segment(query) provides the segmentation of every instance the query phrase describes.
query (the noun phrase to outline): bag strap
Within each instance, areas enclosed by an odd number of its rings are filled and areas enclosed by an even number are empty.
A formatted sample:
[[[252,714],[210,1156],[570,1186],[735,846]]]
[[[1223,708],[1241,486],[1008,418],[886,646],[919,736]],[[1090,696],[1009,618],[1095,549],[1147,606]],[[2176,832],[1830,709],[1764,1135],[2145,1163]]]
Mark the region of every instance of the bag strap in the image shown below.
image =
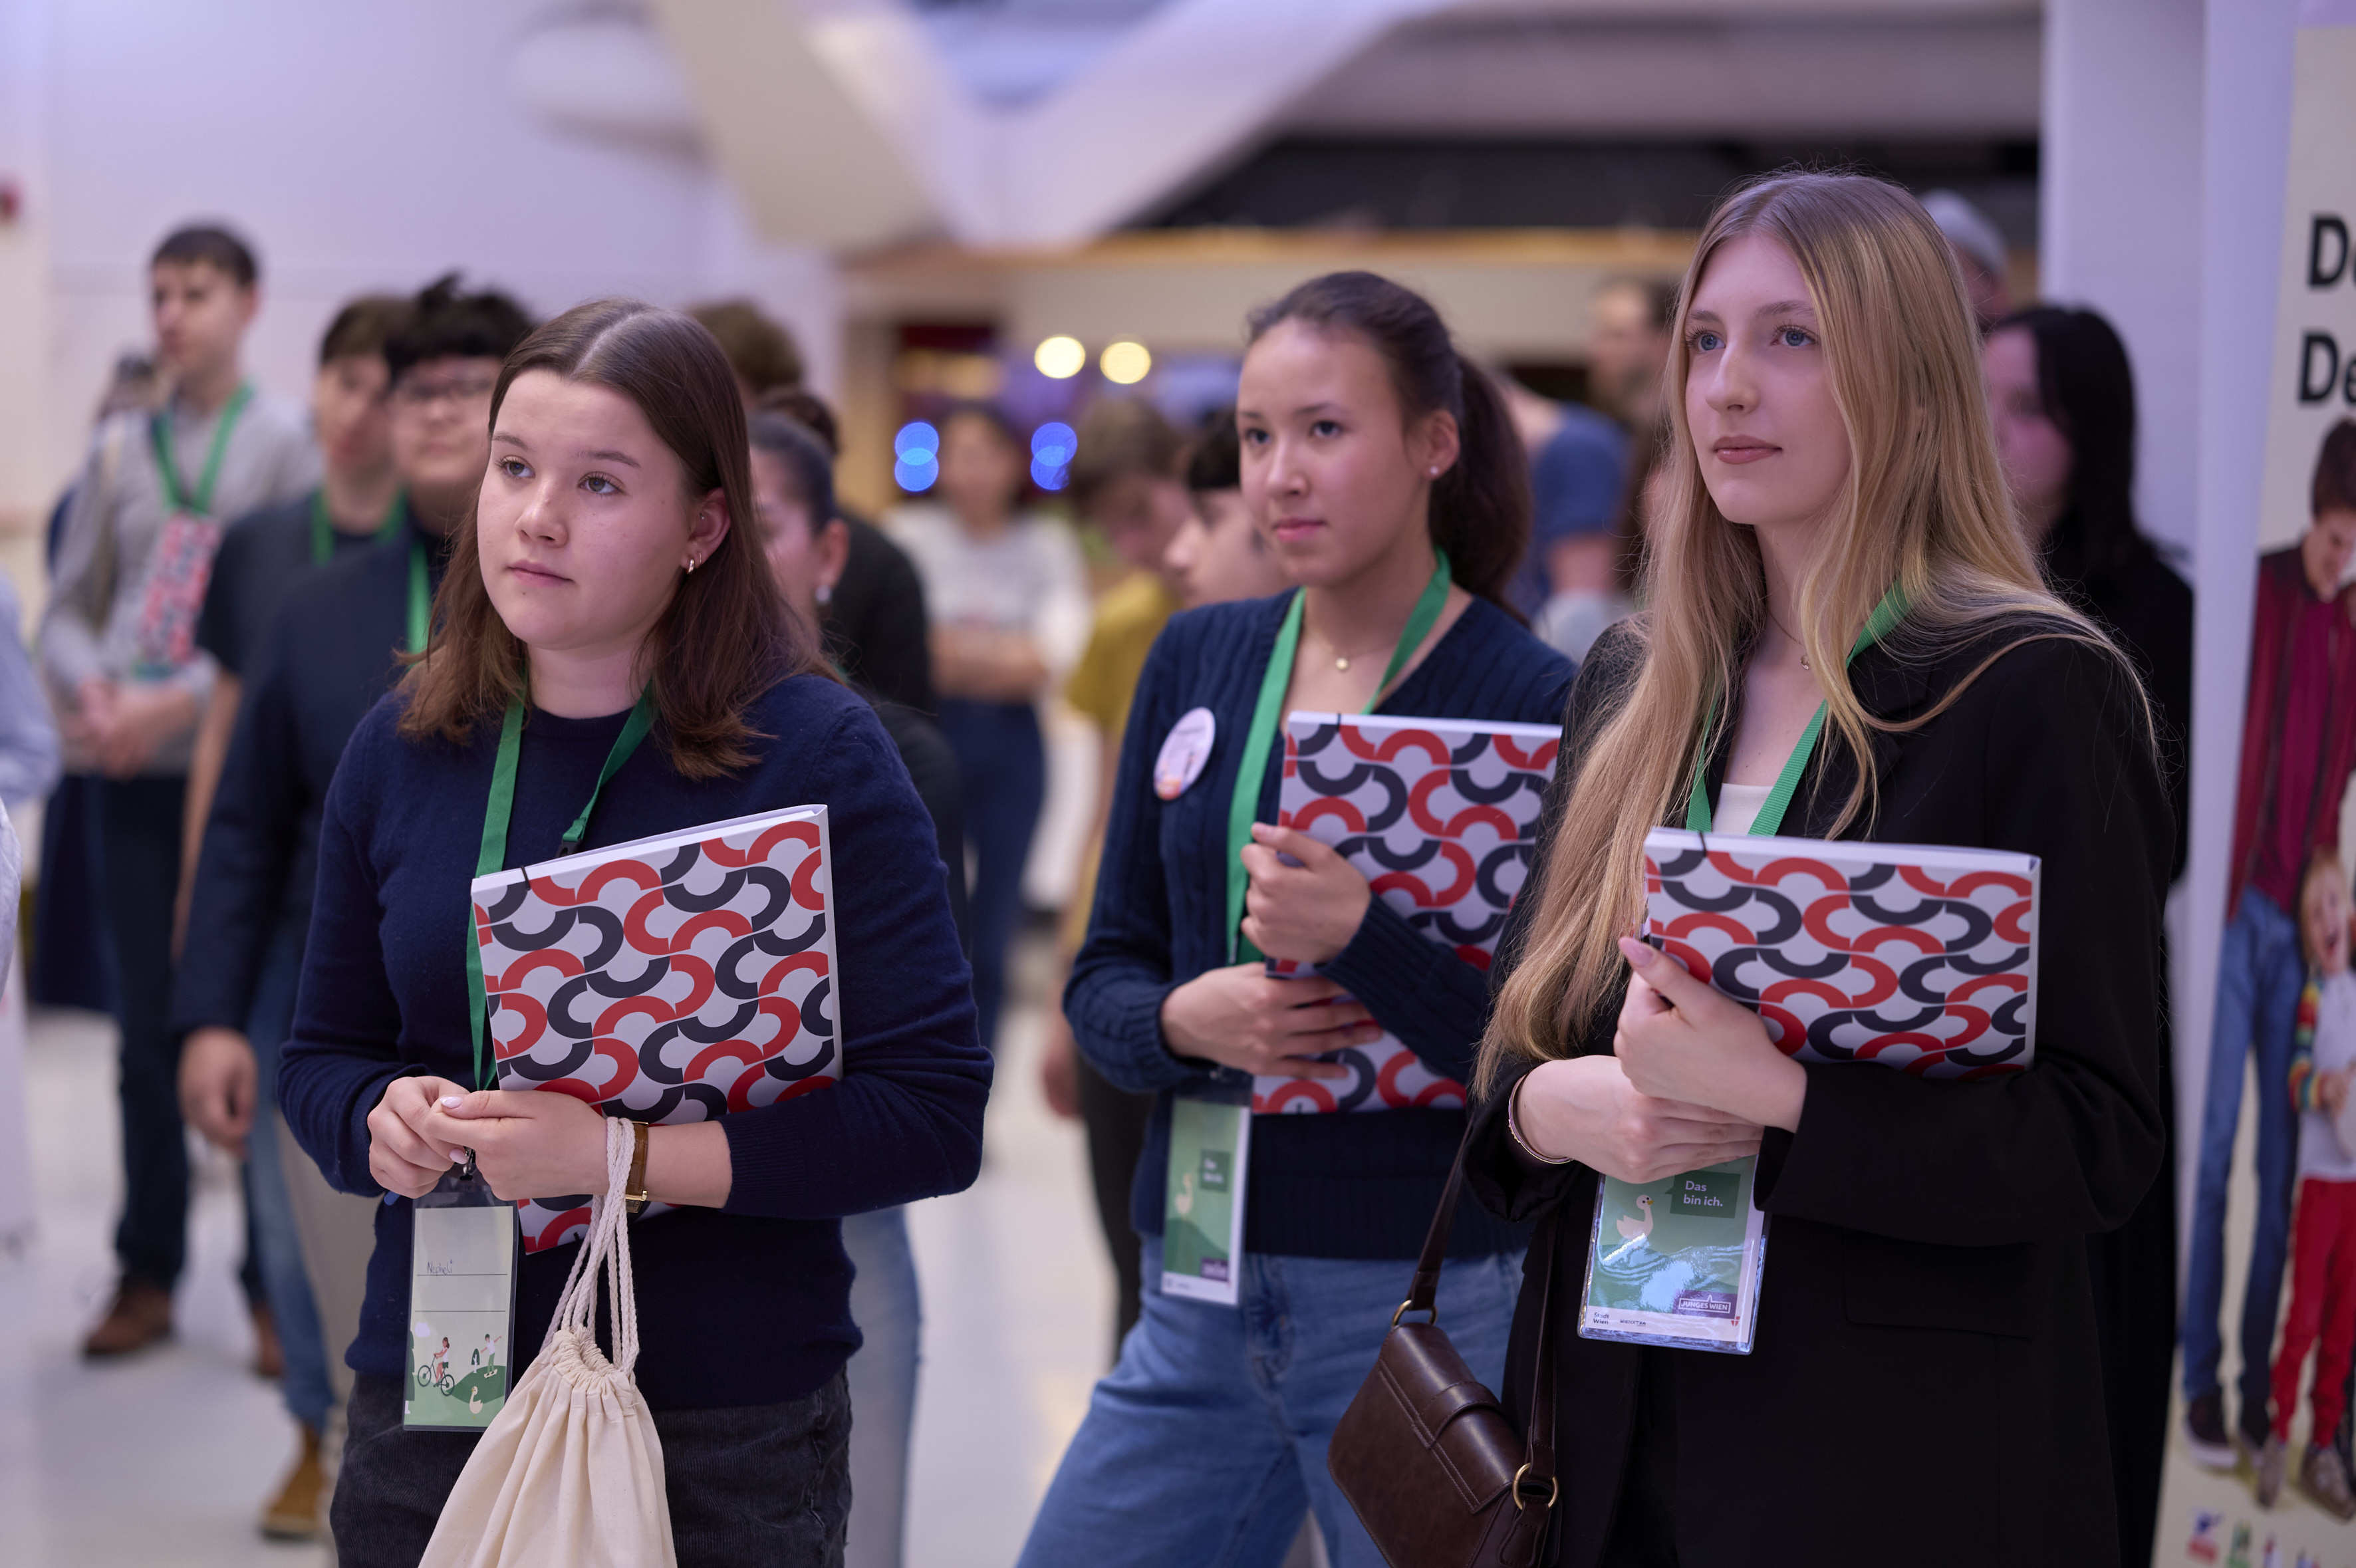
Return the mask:
[[[1526,1464],[1514,1480],[1514,1498],[1517,1510],[1545,1492],[1539,1506],[1550,1509],[1558,1494],[1556,1444],[1556,1348],[1552,1310],[1563,1209],[1559,1204],[1538,1227],[1528,1256],[1538,1267],[1541,1287]],[[1420,1254],[1408,1297],[1394,1316],[1393,1327],[1409,1312],[1424,1312],[1437,1325],[1436,1294],[1452,1220],[1462,1191],[1465,1158],[1478,1121],[1468,1113],[1467,1126]]]
[[[1393,1317],[1393,1327],[1409,1312],[1428,1313],[1431,1323],[1437,1324],[1436,1293],[1453,1219],[1462,1194],[1465,1157],[1478,1120],[1468,1112],[1466,1127],[1419,1259],[1418,1267],[1411,1283],[1409,1295]]]
[[[609,1294],[608,1320],[611,1327],[612,1364],[625,1376],[633,1369],[639,1348],[631,1253],[626,1220],[626,1194],[635,1151],[635,1135],[627,1118],[606,1117],[607,1166],[606,1191],[592,1197],[588,1232],[576,1254],[553,1314],[543,1347],[562,1328],[590,1334],[597,1296],[597,1270],[603,1262]]]
[[[1537,1498],[1534,1494],[1542,1483],[1547,1493],[1540,1506],[1550,1509],[1558,1497],[1556,1444],[1556,1343],[1552,1298],[1555,1290],[1563,1209],[1560,1204],[1541,1224],[1531,1251],[1542,1269],[1541,1300],[1537,1318],[1538,1342],[1535,1357],[1526,1466],[1515,1479],[1515,1498],[1517,1509]]]

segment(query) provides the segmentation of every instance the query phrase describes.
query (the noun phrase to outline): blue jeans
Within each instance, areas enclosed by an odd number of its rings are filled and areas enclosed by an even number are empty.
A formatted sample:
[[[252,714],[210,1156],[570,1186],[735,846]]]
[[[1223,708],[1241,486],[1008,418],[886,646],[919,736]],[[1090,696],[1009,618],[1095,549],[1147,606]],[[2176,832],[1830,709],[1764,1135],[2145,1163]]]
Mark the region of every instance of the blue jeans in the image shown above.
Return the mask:
[[[1142,1239],[1142,1313],[1063,1458],[1018,1562],[1018,1568],[1273,1568],[1283,1561],[1307,1510],[1314,1510],[1333,1568],[1382,1568],[1383,1560],[1327,1472],[1327,1445],[1337,1422],[1366,1378],[1414,1273],[1413,1260],[1358,1261],[1247,1254],[1237,1309],[1162,1294],[1160,1238]],[[1449,1262],[1438,1289],[1440,1320],[1476,1376],[1494,1389],[1502,1373],[1521,1273],[1519,1253]]]
[[[2295,918],[2253,887],[2245,890],[2223,936],[2204,1104],[2200,1125],[2199,1157],[2183,1330],[2183,1391],[2189,1401],[2220,1390],[2224,1211],[2245,1070],[2254,1046],[2257,1084],[2256,1215],[2241,1325],[2242,1426],[2255,1434],[2265,1427],[2273,1344],[2288,1241],[2298,1126],[2288,1096],[2288,1071],[2304,964]]]
[[[918,1372],[921,1307],[918,1283],[903,1207],[846,1217],[841,1223],[842,1243],[856,1271],[849,1305],[864,1343],[846,1366],[851,1412],[849,1461],[851,1493],[844,1561],[846,1568],[898,1568],[902,1559],[908,1455]]]
[[[937,722],[959,766],[965,840],[973,850],[976,867],[969,905],[973,980],[980,1045],[992,1053],[1003,996],[1006,953],[1022,915],[1022,879],[1045,794],[1045,756],[1036,709],[1031,703],[1005,703],[943,699]]]
[[[316,1432],[323,1429],[334,1400],[322,1329],[304,1264],[273,1120],[277,1105],[276,1084],[283,1044],[290,1030],[300,972],[300,945],[284,931],[273,939],[256,983],[246,1026],[257,1064],[257,1115],[247,1140],[246,1185],[252,1238],[258,1253],[264,1289],[280,1337],[284,1368],[281,1393],[289,1414]]]

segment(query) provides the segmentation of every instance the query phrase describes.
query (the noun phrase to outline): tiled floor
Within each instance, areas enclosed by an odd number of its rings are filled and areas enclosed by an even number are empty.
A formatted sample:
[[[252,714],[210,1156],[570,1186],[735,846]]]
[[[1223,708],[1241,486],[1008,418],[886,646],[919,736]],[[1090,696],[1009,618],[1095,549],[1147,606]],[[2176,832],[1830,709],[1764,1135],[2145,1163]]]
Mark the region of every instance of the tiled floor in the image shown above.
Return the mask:
[[[245,1371],[251,1338],[231,1276],[239,1214],[231,1169],[210,1157],[201,1165],[188,1277],[180,1293],[178,1342],[126,1365],[89,1368],[75,1356],[75,1342],[111,1282],[109,1232],[117,1187],[112,1026],[100,1018],[60,1013],[36,1017],[27,1053],[39,1229],[29,1247],[0,1259],[0,1556],[12,1568],[109,1568],[115,1564],[313,1568],[323,1552],[262,1542],[252,1525],[258,1504],[289,1457],[293,1432],[271,1389]],[[911,1224],[925,1290],[924,1368],[912,1464],[910,1568],[1005,1568],[1110,1350],[1110,1283],[1088,1197],[1080,1131],[1048,1113],[1037,1088],[1038,1007],[1024,1004],[1001,1032],[1006,1053],[991,1108],[984,1173],[970,1192],[919,1206]],[[1030,947],[1017,996],[1041,995],[1040,950]]]

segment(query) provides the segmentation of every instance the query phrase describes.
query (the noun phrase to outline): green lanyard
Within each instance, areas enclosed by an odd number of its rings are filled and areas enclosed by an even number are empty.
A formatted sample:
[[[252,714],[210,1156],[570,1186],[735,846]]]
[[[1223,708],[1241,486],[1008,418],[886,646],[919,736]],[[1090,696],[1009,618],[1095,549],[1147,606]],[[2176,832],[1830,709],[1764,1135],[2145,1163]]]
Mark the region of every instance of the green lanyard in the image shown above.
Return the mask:
[[[1239,931],[1248,878],[1239,857],[1241,849],[1248,843],[1284,696],[1289,687],[1303,617],[1303,594],[1296,589],[1280,628],[1244,742],[1229,813],[1226,925],[1230,940],[1230,961],[1248,961],[1263,956]],[[1448,555],[1440,551],[1434,572],[1411,611],[1376,690],[1363,711],[1369,714],[1438,621],[1453,579]]]
[[[476,872],[477,878],[504,870],[525,711],[521,700],[511,700],[504,715],[487,805]],[[604,788],[629,759],[650,731],[655,715],[650,686],[642,693],[609,753],[588,800],[562,839],[562,854],[577,853]],[[469,1002],[477,1088],[491,1088],[486,1062],[487,1005],[478,935],[474,925],[470,893],[466,948],[469,984]]]
[[[1750,835],[1772,835],[1778,830],[1804,775],[1826,719],[1826,706],[1820,703],[1749,829]],[[1885,636],[1902,619],[1907,607],[1901,588],[1894,584],[1876,607],[1849,652],[1847,662]],[[1704,751],[1697,754],[1694,781],[1689,795],[1686,826],[1691,832],[1710,832],[1715,814],[1709,800],[1707,779],[1708,754]],[[1715,698],[1703,731],[1706,739],[1718,705]]]
[[[335,552],[335,532],[327,508],[323,489],[315,490],[311,497],[311,563],[314,567],[324,567],[332,562]],[[403,508],[403,497],[396,491],[382,520],[370,537],[376,542],[389,541],[398,532]]]
[[[151,432],[168,511],[209,517],[212,498],[232,430],[253,394],[251,383],[241,383],[230,398],[218,417],[212,441],[196,489],[191,494],[183,486],[174,451],[169,411],[158,413],[151,422]]]
[[[412,537],[409,555],[409,581],[407,603],[407,648],[411,653],[423,653],[428,640],[431,604],[431,595],[426,546],[422,539]]]

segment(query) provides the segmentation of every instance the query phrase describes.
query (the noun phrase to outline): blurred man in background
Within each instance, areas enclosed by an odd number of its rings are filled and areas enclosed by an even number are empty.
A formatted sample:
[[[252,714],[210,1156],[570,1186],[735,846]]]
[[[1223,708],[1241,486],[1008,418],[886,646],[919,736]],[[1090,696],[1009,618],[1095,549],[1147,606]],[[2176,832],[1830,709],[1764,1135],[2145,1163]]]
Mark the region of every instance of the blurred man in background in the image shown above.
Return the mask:
[[[216,1144],[247,1158],[257,1232],[286,1346],[285,1404],[301,1429],[297,1462],[263,1509],[262,1530],[278,1539],[316,1535],[337,1453],[327,1432],[349,1382],[341,1354],[354,1336],[372,1233],[370,1203],[336,1194],[284,1133],[274,1090],[280,1052],[291,1025],[316,877],[316,844],[325,795],[351,730],[400,675],[399,651],[418,647],[452,532],[466,519],[488,459],[488,402],[505,356],[530,332],[530,318],[503,294],[463,292],[453,275],[403,303],[374,352],[389,385],[391,483],[402,495],[386,534],[344,549],[281,594],[259,624],[225,634],[246,682],[194,870],[188,937],[173,998],[172,1026],[185,1040],[179,1088],[187,1120]]]
[[[40,650],[71,766],[105,776],[99,807],[105,849],[102,902],[116,957],[124,1207],[114,1241],[121,1275],[110,1304],[82,1347],[89,1357],[127,1355],[171,1334],[174,1291],[185,1261],[188,1172],[177,1091],[177,1045],[169,1027],[173,920],[180,878],[187,774],[195,732],[209,697],[216,662],[195,645],[195,628],[226,520],[305,493],[315,481],[318,463],[298,413],[258,396],[241,369],[241,342],[262,303],[252,252],[225,229],[195,226],[167,236],[150,260],[150,295],[158,356],[172,390],[159,411],[120,414],[101,434],[66,520]],[[248,1258],[245,1284],[256,1322],[260,1365],[273,1371],[277,1350],[254,1260]]]

